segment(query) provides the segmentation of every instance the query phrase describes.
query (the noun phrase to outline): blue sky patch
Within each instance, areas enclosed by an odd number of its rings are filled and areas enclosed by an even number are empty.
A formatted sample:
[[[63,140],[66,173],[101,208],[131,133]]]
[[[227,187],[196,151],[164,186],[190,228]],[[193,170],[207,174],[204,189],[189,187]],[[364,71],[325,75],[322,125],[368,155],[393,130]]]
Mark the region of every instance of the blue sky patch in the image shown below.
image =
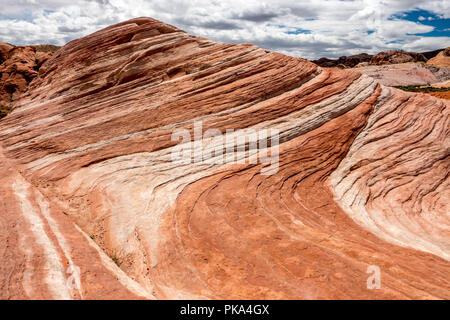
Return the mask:
[[[297,29],[285,32],[287,34],[295,35],[302,34],[311,34],[311,30],[303,29],[299,28],[295,28]]]
[[[425,25],[434,27],[433,31],[427,33],[413,34],[427,37],[450,37],[450,19],[445,19],[434,13],[424,10],[420,10],[418,9],[393,15],[390,19],[397,19],[406,20],[418,23]]]
[[[282,29],[291,29],[293,30],[286,31],[283,33],[291,35],[306,34],[311,34],[312,32],[311,30],[299,28],[290,27],[280,24],[276,26]],[[267,24],[267,26],[274,26],[271,24]]]

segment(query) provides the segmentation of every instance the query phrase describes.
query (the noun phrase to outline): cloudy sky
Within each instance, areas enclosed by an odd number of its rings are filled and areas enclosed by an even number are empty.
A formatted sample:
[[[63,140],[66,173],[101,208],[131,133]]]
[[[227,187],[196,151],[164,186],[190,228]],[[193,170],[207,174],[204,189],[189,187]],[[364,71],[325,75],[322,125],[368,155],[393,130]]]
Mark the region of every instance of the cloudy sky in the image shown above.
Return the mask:
[[[51,44],[62,45],[73,39],[81,37],[109,25],[135,17],[148,16],[171,24],[193,34],[224,42],[243,43],[252,43],[264,48],[306,58],[336,57],[364,52],[375,53],[388,49],[403,49],[413,51],[426,51],[450,46],[450,0],[247,0],[85,0],[62,1],[58,0],[0,0],[0,41],[18,45],[31,44]]]

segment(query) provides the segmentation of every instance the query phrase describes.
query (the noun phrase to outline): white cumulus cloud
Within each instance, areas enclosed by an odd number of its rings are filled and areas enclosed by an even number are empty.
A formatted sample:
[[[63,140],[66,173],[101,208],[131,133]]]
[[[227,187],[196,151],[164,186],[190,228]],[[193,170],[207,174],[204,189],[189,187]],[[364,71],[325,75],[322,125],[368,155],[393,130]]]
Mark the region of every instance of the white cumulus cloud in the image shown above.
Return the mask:
[[[295,56],[308,58],[335,57],[365,52],[374,53],[391,48],[399,47],[410,50],[425,51],[450,46],[450,37],[422,37],[413,34],[432,32],[434,28],[420,22],[429,19],[422,16],[417,22],[407,21],[401,18],[402,13],[420,8],[443,18],[450,18],[450,1],[446,0],[313,0],[245,0],[148,0],[97,0],[93,1],[81,0],[64,1],[54,0],[0,0],[0,40],[18,45],[44,43],[62,45],[73,39],[78,38],[115,23],[136,17],[147,16],[172,24],[190,33],[218,41],[238,43],[242,42],[253,43],[262,47]]]

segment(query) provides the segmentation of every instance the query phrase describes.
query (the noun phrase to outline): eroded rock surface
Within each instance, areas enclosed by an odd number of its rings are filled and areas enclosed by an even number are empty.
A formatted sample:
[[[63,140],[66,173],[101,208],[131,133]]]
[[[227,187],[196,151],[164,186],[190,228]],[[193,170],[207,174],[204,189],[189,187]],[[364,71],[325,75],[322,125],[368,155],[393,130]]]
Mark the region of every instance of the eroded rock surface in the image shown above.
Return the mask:
[[[21,47],[17,47],[4,43],[0,43],[0,118],[4,117],[13,107],[15,102],[28,88],[29,83],[38,76],[38,72],[41,66],[52,56],[53,52],[52,50],[46,52],[38,51],[33,46]]]
[[[63,46],[41,69],[26,94],[21,97],[12,113],[0,121],[0,185],[2,189],[0,229],[1,266],[0,298],[43,298],[272,299],[450,299],[450,221],[449,154],[450,102],[426,95],[407,93],[380,85],[375,79],[347,70],[321,68],[307,61],[264,50],[249,44],[238,45],[218,43],[194,36],[155,20],[143,17],[113,26]],[[279,170],[273,175],[260,174],[264,164],[174,163],[171,156],[178,143],[170,138],[178,128],[194,134],[194,122],[201,122],[206,129],[279,129]],[[379,266],[382,276],[381,289],[371,290],[367,288],[368,266]],[[75,290],[67,289],[68,265],[79,266],[81,285]],[[195,147],[222,150],[221,141],[213,139]],[[248,155],[238,149],[238,158]]]
[[[1,64],[6,60],[7,60],[9,52],[14,46],[11,45],[6,43],[0,42],[0,64]]]

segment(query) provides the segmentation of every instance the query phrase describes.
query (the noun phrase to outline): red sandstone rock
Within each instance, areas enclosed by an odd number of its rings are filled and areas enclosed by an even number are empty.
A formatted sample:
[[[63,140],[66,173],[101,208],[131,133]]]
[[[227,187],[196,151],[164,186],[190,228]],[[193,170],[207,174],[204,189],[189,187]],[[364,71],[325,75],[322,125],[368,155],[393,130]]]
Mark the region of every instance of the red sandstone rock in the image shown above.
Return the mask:
[[[53,55],[53,51],[43,52],[37,52],[35,47],[15,47],[4,43],[0,43],[0,119],[13,107],[14,103],[27,89],[30,82],[37,77],[39,68]]]
[[[1,248],[0,299],[70,298],[247,299],[450,299],[449,170],[450,102],[422,94],[406,93],[379,85],[375,79],[347,70],[321,68],[307,61],[267,51],[254,46],[217,43],[191,35],[153,19],[139,18],[115,25],[65,45],[42,67],[26,93],[20,97],[13,112],[0,121]],[[195,121],[203,122],[203,129],[278,129],[280,133],[279,171],[272,176],[261,175],[262,164],[174,163],[170,157],[177,143],[170,138],[177,128],[193,133]],[[373,265],[379,266],[383,277],[380,290],[367,289],[367,268]],[[67,290],[67,265],[80,267],[81,289]],[[222,147],[214,139],[211,146]]]
[[[450,67],[450,47],[449,47],[444,50],[445,51],[440,52],[437,56],[431,59],[427,62],[427,64],[435,66]]]
[[[377,53],[379,54],[373,56],[369,63],[372,65],[378,65],[395,64],[413,62],[426,62],[427,60],[422,54],[418,53],[411,52],[407,52],[402,50],[387,50],[389,51]]]
[[[8,59],[9,53],[9,52],[14,46],[11,45],[6,43],[0,42],[0,64],[1,64],[6,60]]]

